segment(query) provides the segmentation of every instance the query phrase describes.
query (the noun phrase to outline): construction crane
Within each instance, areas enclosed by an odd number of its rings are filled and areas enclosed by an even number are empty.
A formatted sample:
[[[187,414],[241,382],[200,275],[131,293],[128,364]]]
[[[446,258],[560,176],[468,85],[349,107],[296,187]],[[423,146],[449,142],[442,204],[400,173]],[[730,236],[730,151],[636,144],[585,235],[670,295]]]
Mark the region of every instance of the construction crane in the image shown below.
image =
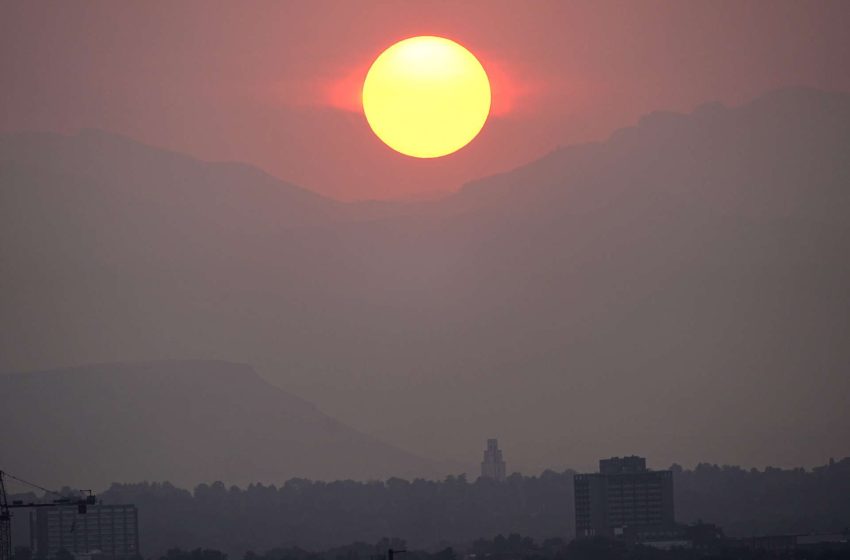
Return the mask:
[[[86,514],[87,506],[96,504],[96,498],[91,490],[81,490],[80,493],[88,493],[83,497],[77,499],[63,496],[59,493],[22,479],[7,472],[0,470],[0,560],[12,560],[11,517],[11,509],[68,506],[76,506],[79,514]],[[21,500],[15,500],[9,503],[4,480],[8,478],[59,497],[51,502],[25,502]]]

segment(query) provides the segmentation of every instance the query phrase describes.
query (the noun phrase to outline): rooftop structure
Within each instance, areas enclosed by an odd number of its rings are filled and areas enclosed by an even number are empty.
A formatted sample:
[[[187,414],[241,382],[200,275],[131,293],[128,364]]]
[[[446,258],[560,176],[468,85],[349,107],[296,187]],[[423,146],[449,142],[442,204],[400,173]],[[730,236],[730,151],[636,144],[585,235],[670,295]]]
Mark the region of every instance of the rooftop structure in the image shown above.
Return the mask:
[[[497,439],[488,439],[486,448],[481,466],[481,477],[498,481],[503,481],[506,477],[506,464],[503,459],[502,452],[498,447],[498,443]]]

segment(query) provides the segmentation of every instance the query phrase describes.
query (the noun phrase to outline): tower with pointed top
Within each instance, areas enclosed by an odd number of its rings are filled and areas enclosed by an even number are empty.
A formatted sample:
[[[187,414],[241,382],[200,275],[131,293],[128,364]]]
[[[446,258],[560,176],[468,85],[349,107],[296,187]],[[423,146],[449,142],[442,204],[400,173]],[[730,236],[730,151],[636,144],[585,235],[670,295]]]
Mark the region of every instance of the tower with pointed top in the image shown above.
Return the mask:
[[[481,464],[481,477],[498,481],[504,481],[506,477],[506,464],[503,459],[502,452],[498,447],[498,443],[497,439],[493,438],[487,440],[487,447],[484,453],[483,460]]]

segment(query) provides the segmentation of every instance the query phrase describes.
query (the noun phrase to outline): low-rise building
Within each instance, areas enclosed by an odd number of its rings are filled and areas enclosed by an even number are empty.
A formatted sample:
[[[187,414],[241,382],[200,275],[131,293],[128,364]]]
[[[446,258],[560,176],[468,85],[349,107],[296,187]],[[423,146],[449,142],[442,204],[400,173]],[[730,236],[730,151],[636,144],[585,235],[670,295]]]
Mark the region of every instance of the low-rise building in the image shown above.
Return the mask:
[[[69,552],[79,560],[87,558],[101,558],[105,560],[130,560],[139,558],[139,536],[137,508],[133,505],[90,505],[83,514],[75,508],[60,507],[40,508],[30,513],[31,546],[33,558],[40,560],[48,560],[56,558],[58,553],[63,550]]]

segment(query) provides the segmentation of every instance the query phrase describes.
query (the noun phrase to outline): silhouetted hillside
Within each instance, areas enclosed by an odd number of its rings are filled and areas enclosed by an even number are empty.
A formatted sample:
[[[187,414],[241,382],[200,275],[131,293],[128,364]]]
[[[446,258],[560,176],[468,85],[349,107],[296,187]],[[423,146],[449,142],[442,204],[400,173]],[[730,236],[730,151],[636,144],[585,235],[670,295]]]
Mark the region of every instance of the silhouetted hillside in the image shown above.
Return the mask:
[[[688,115],[655,113],[601,143],[568,147],[510,173],[482,180],[441,202],[382,207],[335,204],[303,193],[254,171],[189,160],[101,134],[66,137],[6,138],[0,150],[0,294],[0,369],[11,370],[166,356],[199,356],[253,363],[264,376],[308,399],[347,424],[425,456],[475,465],[484,437],[499,436],[510,468],[538,471],[546,466],[591,465],[600,457],[636,452],[661,465],[710,457],[726,463],[808,465],[849,452],[850,336],[850,221],[850,95],[799,89],[774,92],[738,108],[707,105]]]
[[[17,210],[31,212],[35,220],[49,210],[90,209],[89,217],[104,220],[91,226],[102,228],[121,227],[120,218],[135,220],[142,217],[154,221],[138,224],[146,228],[167,226],[187,228],[216,226],[225,230],[235,229],[253,234],[310,223],[331,217],[342,210],[342,205],[312,192],[277,179],[252,166],[235,162],[205,162],[180,154],[145,145],[125,137],[98,130],[85,130],[71,136],[48,133],[24,133],[0,135],[0,156],[5,174],[3,193],[7,211],[12,209],[9,204],[21,203]],[[40,183],[46,175],[77,182],[70,185]],[[40,205],[32,204],[36,195]],[[24,191],[25,186],[36,190]],[[27,185],[27,179],[36,183]]]
[[[50,486],[65,484],[88,488],[106,487],[117,476],[131,480],[169,479],[184,485],[196,479],[247,483],[254,480],[283,481],[296,475],[324,479],[347,477],[365,480],[402,472],[417,476],[432,472],[430,463],[362,434],[320,412],[314,405],[275,387],[258,376],[250,366],[213,361],[174,361],[86,366],[55,371],[0,375],[0,439],[3,443],[3,469]]]

